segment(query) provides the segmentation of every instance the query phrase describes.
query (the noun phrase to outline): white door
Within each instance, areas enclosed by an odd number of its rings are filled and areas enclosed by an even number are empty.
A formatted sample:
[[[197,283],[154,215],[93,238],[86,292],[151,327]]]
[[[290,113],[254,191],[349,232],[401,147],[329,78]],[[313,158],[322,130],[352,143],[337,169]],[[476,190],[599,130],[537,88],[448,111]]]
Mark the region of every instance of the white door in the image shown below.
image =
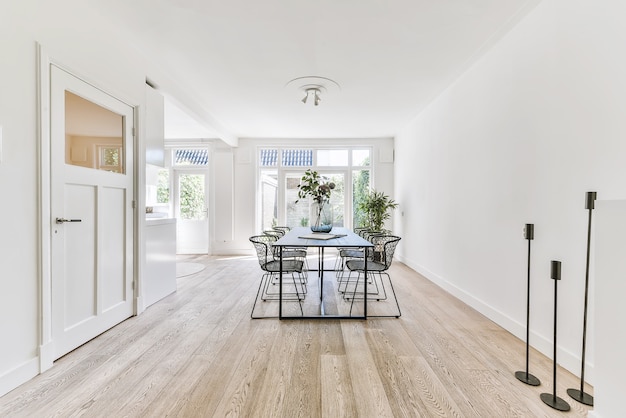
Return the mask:
[[[174,182],[175,188],[175,213],[177,220],[177,254],[207,254],[209,251],[209,235],[207,185],[207,176],[204,171],[192,170],[175,170],[175,178]]]
[[[133,170],[133,108],[53,65],[51,69],[50,105],[51,135],[50,153],[51,181],[50,199],[51,211],[51,298],[52,322],[51,327],[55,360],[127,318],[133,314]]]

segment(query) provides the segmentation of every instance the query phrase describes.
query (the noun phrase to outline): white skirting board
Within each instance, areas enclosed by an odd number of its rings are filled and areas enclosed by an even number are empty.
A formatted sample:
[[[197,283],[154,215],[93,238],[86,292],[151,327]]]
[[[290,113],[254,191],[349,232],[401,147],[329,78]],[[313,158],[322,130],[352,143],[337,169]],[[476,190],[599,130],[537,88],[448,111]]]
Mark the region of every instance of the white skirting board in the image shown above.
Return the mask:
[[[39,358],[34,358],[1,375],[0,376],[0,396],[2,396],[39,374]]]

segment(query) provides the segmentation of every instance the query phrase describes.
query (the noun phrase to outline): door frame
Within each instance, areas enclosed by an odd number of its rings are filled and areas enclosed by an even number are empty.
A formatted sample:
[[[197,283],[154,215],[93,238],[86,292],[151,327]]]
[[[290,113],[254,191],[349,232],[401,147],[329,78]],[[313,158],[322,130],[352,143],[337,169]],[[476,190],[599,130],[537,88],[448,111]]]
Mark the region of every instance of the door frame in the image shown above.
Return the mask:
[[[133,160],[133,173],[128,173],[133,176],[133,249],[133,283],[134,315],[138,314],[138,291],[139,233],[139,223],[137,207],[139,189],[139,181],[144,179],[138,167],[143,167],[143,159],[140,159],[138,131],[138,106],[134,104],[123,95],[111,92],[89,78],[82,75],[50,56],[41,44],[37,44],[37,115],[38,159],[39,170],[38,175],[38,194],[39,198],[37,227],[39,239],[38,247],[39,275],[39,373],[53,367],[54,355],[52,333],[52,281],[51,258],[51,234],[52,230],[51,207],[51,152],[50,148],[51,140],[50,92],[51,84],[50,66],[53,65],[67,72],[133,108],[134,139]]]

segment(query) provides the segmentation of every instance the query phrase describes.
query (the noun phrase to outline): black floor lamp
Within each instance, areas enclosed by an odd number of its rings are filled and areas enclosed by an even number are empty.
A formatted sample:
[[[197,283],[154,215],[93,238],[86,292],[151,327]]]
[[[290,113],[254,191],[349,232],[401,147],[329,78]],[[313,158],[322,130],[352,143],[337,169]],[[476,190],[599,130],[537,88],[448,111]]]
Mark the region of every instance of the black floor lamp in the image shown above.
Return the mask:
[[[557,381],[557,299],[557,285],[561,278],[561,262],[552,260],[551,263],[551,277],[554,281],[554,325],[553,348],[553,393],[541,393],[540,397],[543,402],[549,406],[560,411],[570,411],[570,406],[566,401],[556,395]]]
[[[529,326],[530,304],[530,276],[531,254],[531,242],[534,238],[534,224],[526,224],[524,230],[524,237],[528,242],[527,272],[527,298],[526,311],[527,315],[526,322],[526,371],[516,371],[515,376],[517,379],[529,385],[536,386],[540,386],[540,380],[529,372]]]
[[[595,206],[595,201],[597,197],[597,192],[587,192],[586,197],[586,208],[589,212],[588,219],[587,249],[586,260],[586,270],[585,283],[584,304],[583,323],[582,346],[582,356],[581,372],[580,389],[571,388],[567,390],[568,395],[575,400],[586,405],[594,406],[593,396],[584,392],[585,355],[586,353],[586,335],[587,321],[588,299],[589,277],[590,249],[591,232],[592,216],[592,212]]]

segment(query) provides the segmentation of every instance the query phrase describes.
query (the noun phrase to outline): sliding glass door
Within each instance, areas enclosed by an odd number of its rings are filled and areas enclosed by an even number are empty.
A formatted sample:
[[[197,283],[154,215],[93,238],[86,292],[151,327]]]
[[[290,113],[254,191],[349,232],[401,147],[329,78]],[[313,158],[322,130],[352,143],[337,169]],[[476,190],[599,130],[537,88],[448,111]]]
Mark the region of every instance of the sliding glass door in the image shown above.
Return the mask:
[[[284,179],[285,215],[286,225],[290,227],[301,226],[309,226],[315,222],[314,215],[313,202],[310,198],[302,199],[298,199],[298,186],[305,171],[300,172],[291,172],[285,173]],[[331,195],[331,199],[329,203],[329,212],[334,226],[344,226],[346,202],[345,183],[346,174],[339,172],[326,172],[320,171],[320,175],[329,182],[333,182],[336,186]]]
[[[353,148],[315,149],[289,149],[275,148],[259,150],[258,217],[261,231],[269,229],[276,225],[289,227],[308,226],[315,222],[311,199],[298,199],[298,186],[302,177],[307,169],[313,169],[328,181],[332,181],[336,186],[331,195],[330,212],[334,226],[352,228],[359,225],[360,219],[358,204],[370,188],[371,168],[370,163],[371,149],[362,147]]]

